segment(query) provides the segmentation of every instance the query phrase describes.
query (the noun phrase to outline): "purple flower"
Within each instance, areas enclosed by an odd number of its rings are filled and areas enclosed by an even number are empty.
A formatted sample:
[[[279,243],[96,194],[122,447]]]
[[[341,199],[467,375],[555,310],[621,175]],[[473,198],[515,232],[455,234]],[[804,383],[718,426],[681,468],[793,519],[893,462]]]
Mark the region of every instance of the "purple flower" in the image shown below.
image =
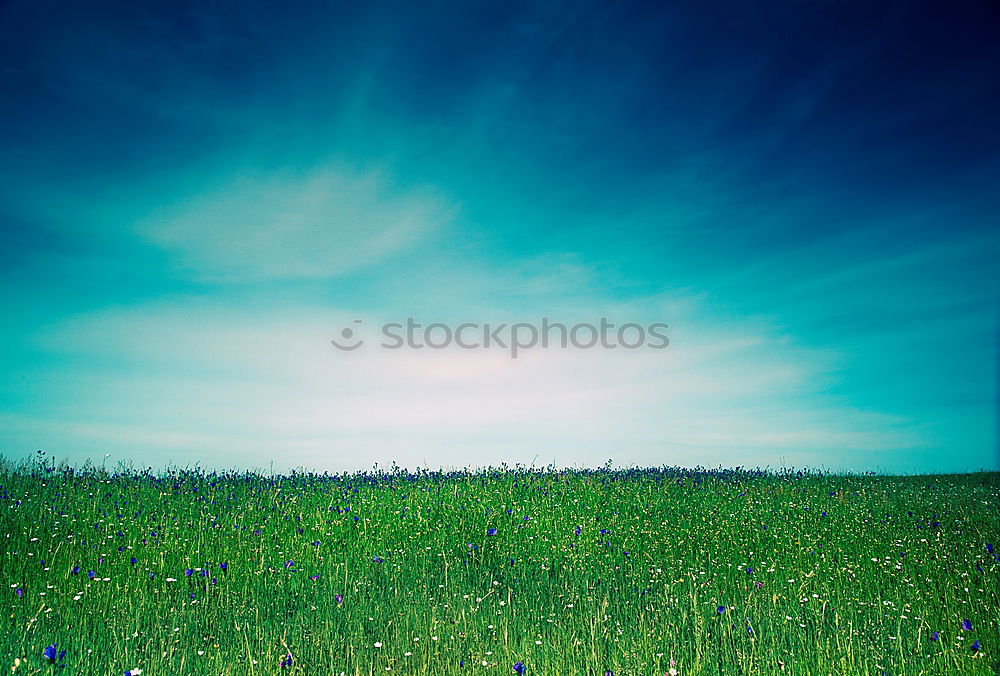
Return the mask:
[[[725,606],[721,605],[717,607],[717,613],[721,614],[725,612],[726,608]]]
[[[94,579],[96,575],[95,571],[91,570],[89,570],[87,574],[88,578],[90,579]]]
[[[749,575],[753,574],[754,570],[752,567],[747,567],[745,572]]]
[[[22,588],[18,588],[15,590],[15,594],[19,597],[22,597],[23,595],[23,590]]]
[[[614,672],[610,670],[606,670],[604,676],[614,676]]]
[[[342,595],[338,593],[338,594],[335,595],[335,600],[338,605],[340,605],[343,603],[343,599]]]
[[[188,577],[192,576],[194,572],[194,570],[189,568],[184,571],[184,575]]]
[[[966,631],[970,631],[972,630],[972,626],[971,622],[968,618],[964,618],[962,622],[962,629]]]
[[[497,529],[495,528],[489,528],[486,533],[487,537],[495,536],[497,533]]]
[[[75,565],[71,571],[72,576],[73,575],[77,575],[80,571],[80,567]]]
[[[287,653],[285,657],[280,661],[280,667],[284,668],[291,667],[293,662],[293,658],[291,653]]]
[[[930,640],[935,642],[939,640],[939,634],[937,631],[933,631],[931,635]]]
[[[970,647],[970,649],[974,652],[978,652],[980,649],[980,644],[978,640],[976,640]]]
[[[294,561],[290,560],[289,560],[284,563],[284,568],[289,569],[290,569],[294,567]]]
[[[520,660],[513,665],[513,671],[520,675],[525,673],[525,666]]]
[[[314,575],[309,576],[309,579],[314,582],[318,580],[320,578],[320,574],[316,574]]]

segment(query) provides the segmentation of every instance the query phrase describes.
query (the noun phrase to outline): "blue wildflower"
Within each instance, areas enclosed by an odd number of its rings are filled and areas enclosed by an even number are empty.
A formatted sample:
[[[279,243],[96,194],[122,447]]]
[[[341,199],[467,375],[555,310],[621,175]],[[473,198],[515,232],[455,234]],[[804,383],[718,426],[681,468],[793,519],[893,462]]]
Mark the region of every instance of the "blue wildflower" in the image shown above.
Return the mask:
[[[962,629],[966,631],[970,631],[972,630],[972,626],[971,622],[968,618],[964,618],[962,622]]]
[[[487,531],[486,535],[489,537],[494,536],[498,533],[496,528],[489,528]]]
[[[293,662],[293,658],[291,653],[287,653],[281,661],[279,666],[283,668],[291,667]]]
[[[976,640],[970,647],[970,649],[974,652],[978,652],[981,648],[980,644],[978,640]]]
[[[717,613],[721,614],[725,612],[726,608],[725,606],[721,605],[717,607]]]
[[[520,675],[525,673],[525,666],[520,660],[513,665],[513,671]]]
[[[57,647],[55,643],[44,648],[43,653],[43,658],[46,659],[53,664],[64,659],[66,653],[65,649],[57,652]]]
[[[935,642],[939,640],[939,635],[938,631],[933,631],[931,635],[930,640]]]

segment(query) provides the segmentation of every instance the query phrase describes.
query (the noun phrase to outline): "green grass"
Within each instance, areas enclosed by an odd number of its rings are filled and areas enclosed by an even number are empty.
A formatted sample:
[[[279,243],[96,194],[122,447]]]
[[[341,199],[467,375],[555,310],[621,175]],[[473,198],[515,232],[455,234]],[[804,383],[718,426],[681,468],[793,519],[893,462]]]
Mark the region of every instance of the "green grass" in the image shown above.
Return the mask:
[[[662,675],[673,667],[681,674],[990,674],[1000,666],[1000,565],[985,545],[999,545],[1000,474],[898,477],[681,470],[503,471],[446,474],[393,472],[346,476],[226,474],[174,471],[160,475],[4,464],[0,469],[3,534],[0,652],[16,673],[120,674],[137,667],[145,674],[512,674],[514,662],[523,662],[526,674]],[[41,655],[54,642],[66,658],[52,666]],[[289,652],[294,659],[290,669],[279,664]]]

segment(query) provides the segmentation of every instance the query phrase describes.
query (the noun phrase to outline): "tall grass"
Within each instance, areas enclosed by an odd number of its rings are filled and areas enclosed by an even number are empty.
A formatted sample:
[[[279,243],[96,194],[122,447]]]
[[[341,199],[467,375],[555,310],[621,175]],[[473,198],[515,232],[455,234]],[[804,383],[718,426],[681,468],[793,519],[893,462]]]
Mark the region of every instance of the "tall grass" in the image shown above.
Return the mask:
[[[43,461],[32,466],[0,466],[3,533],[0,652],[15,673],[152,674],[510,674],[519,661],[526,674],[564,675],[761,674],[989,674],[1000,666],[1000,558],[986,547],[999,546],[1000,474],[895,477],[666,468],[630,470],[541,471],[503,468],[471,472],[392,471],[339,475],[121,471],[56,467]]]

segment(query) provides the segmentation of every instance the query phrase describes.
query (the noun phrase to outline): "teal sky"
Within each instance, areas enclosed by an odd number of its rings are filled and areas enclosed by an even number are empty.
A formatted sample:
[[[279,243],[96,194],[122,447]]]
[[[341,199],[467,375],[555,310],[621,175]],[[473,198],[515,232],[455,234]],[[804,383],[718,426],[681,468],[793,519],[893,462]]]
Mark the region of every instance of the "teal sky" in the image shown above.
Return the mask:
[[[1000,16],[994,3],[765,2],[752,10],[709,2],[690,7],[624,2],[414,3],[244,3],[229,11],[201,3],[103,3],[100,8],[14,0],[0,7],[0,296],[4,318],[0,342],[0,454],[18,459],[41,449],[60,458],[134,463],[345,470],[386,464],[444,466],[513,463],[796,466],[903,472],[998,468],[998,185],[1000,181]],[[671,325],[669,350],[530,350],[515,361],[501,351],[422,350],[337,352],[328,341],[358,318],[368,331],[409,316],[425,322],[662,321]]]

